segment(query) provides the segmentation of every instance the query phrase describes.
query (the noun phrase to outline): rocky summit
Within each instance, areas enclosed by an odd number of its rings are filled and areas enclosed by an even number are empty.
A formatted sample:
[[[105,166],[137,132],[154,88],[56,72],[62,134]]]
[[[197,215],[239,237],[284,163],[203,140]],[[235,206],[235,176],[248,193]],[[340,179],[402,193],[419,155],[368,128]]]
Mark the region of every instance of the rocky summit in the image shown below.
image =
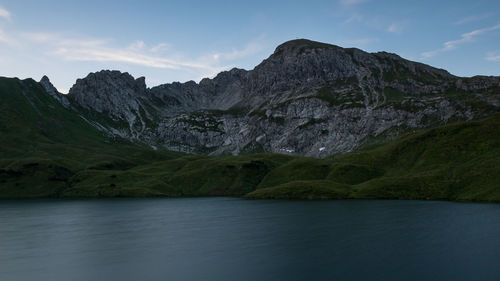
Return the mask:
[[[287,42],[277,47],[273,54],[250,71],[236,68],[220,73],[212,79],[205,78],[198,83],[193,82],[165,84],[147,89],[144,77],[136,79],[127,73],[106,70],[90,74],[82,79],[78,79],[67,95],[58,94],[46,76],[40,83],[51,96],[95,127],[111,136],[115,136],[170,150],[192,153],[206,153],[211,155],[268,152],[324,157],[354,150],[362,147],[386,142],[406,132],[442,125],[452,122],[476,119],[491,115],[500,109],[500,77],[477,76],[468,78],[454,76],[444,70],[404,59],[395,54],[383,52],[369,53],[353,48],[343,48],[333,45],[301,39]]]

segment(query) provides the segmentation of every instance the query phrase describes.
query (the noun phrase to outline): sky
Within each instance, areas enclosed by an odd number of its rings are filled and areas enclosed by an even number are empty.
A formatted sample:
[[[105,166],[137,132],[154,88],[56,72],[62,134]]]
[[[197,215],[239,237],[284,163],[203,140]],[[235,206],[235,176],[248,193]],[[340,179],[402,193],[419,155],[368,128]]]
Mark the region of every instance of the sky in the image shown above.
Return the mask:
[[[145,76],[148,87],[176,81],[198,81],[234,67],[252,69],[271,54],[278,45],[288,40],[303,38],[334,44],[343,47],[354,47],[371,52],[384,51],[396,53],[405,58],[445,69],[457,76],[500,75],[500,1],[446,1],[408,0],[404,1],[380,0],[341,0],[275,1],[271,0],[233,1],[212,0],[208,1],[87,0],[83,1],[65,0],[0,0],[0,76],[39,79],[44,75],[48,76],[59,91],[67,93],[76,80],[103,69],[112,69],[130,73],[135,77]]]

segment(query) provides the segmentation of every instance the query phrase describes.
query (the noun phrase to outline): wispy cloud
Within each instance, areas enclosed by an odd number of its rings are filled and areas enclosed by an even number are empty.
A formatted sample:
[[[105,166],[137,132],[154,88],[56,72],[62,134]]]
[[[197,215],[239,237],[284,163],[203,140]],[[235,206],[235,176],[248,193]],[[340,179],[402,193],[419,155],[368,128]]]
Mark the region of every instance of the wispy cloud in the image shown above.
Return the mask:
[[[79,64],[86,67],[91,66],[97,68],[126,68],[134,66],[143,66],[142,72],[174,74],[175,79],[200,79],[206,77],[211,77],[224,70],[228,70],[238,65],[257,54],[266,50],[265,38],[261,36],[249,42],[241,47],[222,51],[212,50],[194,56],[176,48],[173,44],[166,42],[151,44],[142,40],[138,40],[126,43],[118,42],[112,38],[96,38],[74,33],[60,32],[33,32],[26,30],[15,30],[5,29],[0,26],[0,45],[8,51],[0,54],[0,60],[7,59],[11,57],[21,57],[26,60],[38,63],[42,61],[48,65],[52,65],[61,62],[67,63],[92,62],[94,63]],[[10,12],[0,6],[0,20],[12,21]],[[166,69],[159,72],[153,69]]]
[[[145,42],[141,40],[139,40],[134,42],[127,48],[133,51],[139,51],[143,50],[145,46]]]
[[[156,53],[168,50],[171,47],[170,44],[166,43],[160,43],[150,48],[150,50],[152,53]]]
[[[471,22],[482,20],[488,18],[492,16],[492,13],[484,13],[486,14],[473,15],[462,18],[453,23],[456,25],[459,25]]]
[[[403,29],[403,25],[398,23],[393,23],[387,27],[387,31],[391,33],[398,33],[402,31]]]
[[[462,34],[460,39],[449,41],[443,43],[443,47],[435,50],[424,52],[421,55],[423,59],[429,58],[434,56],[440,53],[450,51],[455,49],[460,45],[464,43],[473,41],[475,37],[495,30],[500,29],[500,24],[497,24],[497,25],[485,28],[479,29],[466,33]]]
[[[0,43],[10,43],[15,40],[23,48],[34,50],[41,56],[50,57],[72,62],[79,62],[124,63],[146,67],[186,71],[195,75],[197,79],[213,76],[219,72],[234,67],[236,61],[257,54],[265,49],[261,43],[262,37],[250,42],[240,49],[234,49],[224,52],[208,52],[198,57],[190,58],[180,52],[175,52],[174,48],[168,43],[161,43],[149,46],[145,41],[138,40],[124,46],[115,45],[114,40],[105,38],[91,38],[80,36],[46,32],[36,33],[24,32],[12,33],[11,37],[0,29]]]
[[[486,60],[496,62],[500,62],[500,52],[488,52],[486,56]]]
[[[40,44],[40,48],[41,47],[45,46],[53,48],[59,46],[68,46],[85,48],[89,48],[111,44],[113,40],[106,38],[93,38],[78,36],[70,36],[63,34],[59,33],[41,32],[20,32],[18,36],[18,40],[23,42],[28,45],[35,44]]]
[[[0,29],[0,42],[4,43],[8,43],[9,39],[8,38],[2,29]]]
[[[11,16],[10,12],[1,6],[0,7],[0,18],[2,18],[6,20],[11,21]]]
[[[15,39],[13,38],[2,29],[0,27],[0,43],[6,44],[12,46],[16,44],[17,43]]]
[[[124,47],[113,46],[112,40],[108,39],[82,38],[68,38],[59,34],[43,33],[25,33],[21,35],[26,39],[48,46],[51,51],[47,54],[69,61],[114,62],[126,63],[149,67],[158,68],[174,69],[189,68],[212,70],[219,67],[213,64],[205,63],[187,59],[176,59],[172,57],[158,55],[150,49],[158,49],[158,45],[151,48],[147,48],[146,43],[140,40],[134,42]]]
[[[250,42],[242,49],[234,49],[230,51],[224,52],[220,52],[212,54],[212,56],[216,61],[225,60],[233,60],[242,58],[250,56],[255,54],[263,50],[263,46],[260,44],[256,42]]]
[[[340,0],[340,3],[343,5],[348,6],[357,4],[368,1],[369,0]]]
[[[160,57],[149,56],[130,50],[115,48],[100,47],[96,48],[85,48],[61,47],[53,52],[53,55],[59,56],[69,61],[82,61],[105,62],[116,62],[127,63],[150,67],[160,68],[177,69],[182,66],[190,66],[187,64],[183,64]]]
[[[362,15],[356,13],[352,15],[345,20],[344,23],[347,24],[355,22],[362,22],[364,18]]]

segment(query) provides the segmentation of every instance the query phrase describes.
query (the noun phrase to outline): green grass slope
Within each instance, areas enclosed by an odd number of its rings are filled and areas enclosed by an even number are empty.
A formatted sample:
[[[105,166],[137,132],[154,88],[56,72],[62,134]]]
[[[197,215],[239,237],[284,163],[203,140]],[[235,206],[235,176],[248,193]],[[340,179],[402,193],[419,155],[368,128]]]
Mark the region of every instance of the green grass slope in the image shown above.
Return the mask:
[[[292,161],[272,171],[260,184],[259,188],[270,189],[265,192],[259,189],[245,196],[249,198],[293,198],[298,189],[308,189],[318,181],[324,186],[338,189],[339,184],[349,185],[349,189],[343,188],[342,198],[417,199],[482,201],[500,201],[500,113],[484,120],[458,123],[406,135],[387,145],[366,151],[350,153],[324,160],[304,159],[298,162]],[[293,186],[288,186],[289,195],[284,195],[284,188],[273,190],[273,185],[283,186],[289,179],[296,181]],[[295,170],[302,171],[289,176],[286,172]]]
[[[163,151],[159,152],[145,147],[117,139],[111,139],[90,125],[73,111],[65,108],[48,94],[38,83],[31,79],[21,80],[14,78],[0,78],[0,198],[58,197],[70,186],[70,179],[79,172],[85,170],[103,170],[110,169],[123,170],[158,160],[166,160],[182,156],[182,154]]]
[[[220,196],[243,196],[247,198],[284,199],[338,199],[361,198],[454,200],[499,202],[500,198],[500,114],[478,121],[458,123],[405,135],[387,145],[324,159],[317,159],[265,153],[234,156],[211,157],[152,150],[145,146],[111,138],[91,126],[73,111],[63,107],[45,92],[38,83],[30,79],[25,80],[0,78],[0,198],[79,197]]]

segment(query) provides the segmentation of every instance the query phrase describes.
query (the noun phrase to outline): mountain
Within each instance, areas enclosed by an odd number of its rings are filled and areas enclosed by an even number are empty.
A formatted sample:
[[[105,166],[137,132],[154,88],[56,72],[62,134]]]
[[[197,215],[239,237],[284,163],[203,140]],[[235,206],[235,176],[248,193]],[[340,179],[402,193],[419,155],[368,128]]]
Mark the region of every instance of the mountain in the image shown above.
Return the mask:
[[[194,82],[166,84],[147,89],[144,79],[116,71],[100,71],[78,80],[67,95],[59,94],[46,76],[39,83],[32,79],[0,78],[0,198],[184,196],[243,196],[247,198],[335,199],[344,198],[432,199],[500,202],[500,77],[456,77],[443,70],[405,60],[393,54],[364,52],[306,40],[294,40],[280,45],[272,55],[250,71],[236,69],[218,74],[215,78]]]
[[[500,105],[500,78],[479,76],[467,78],[453,76],[446,71],[403,59],[397,55],[383,52],[369,53],[354,48],[346,49],[333,45],[301,39],[287,42],[277,47],[273,54],[252,70],[234,69],[220,73],[212,79],[203,79],[198,83],[192,82],[166,84],[147,89],[144,77],[136,79],[127,73],[116,71],[99,71],[77,80],[67,96],[52,94],[103,132],[152,146],[175,151],[215,155],[266,152],[318,157],[324,157],[352,151],[362,146],[385,143],[406,132],[485,117],[497,112]],[[45,78],[42,83],[48,92],[54,92],[53,86]]]
[[[159,148],[155,150],[138,142],[130,142],[115,136],[111,138],[96,127],[85,117],[74,113],[76,109],[64,106],[38,83],[31,79],[23,80],[0,77],[0,198],[81,197],[196,196],[243,196],[249,198],[327,199],[358,198],[414,199],[482,201],[500,202],[500,114],[495,114],[485,119],[456,123],[406,134],[387,144],[323,159],[266,153],[231,156],[190,155],[166,151]]]

